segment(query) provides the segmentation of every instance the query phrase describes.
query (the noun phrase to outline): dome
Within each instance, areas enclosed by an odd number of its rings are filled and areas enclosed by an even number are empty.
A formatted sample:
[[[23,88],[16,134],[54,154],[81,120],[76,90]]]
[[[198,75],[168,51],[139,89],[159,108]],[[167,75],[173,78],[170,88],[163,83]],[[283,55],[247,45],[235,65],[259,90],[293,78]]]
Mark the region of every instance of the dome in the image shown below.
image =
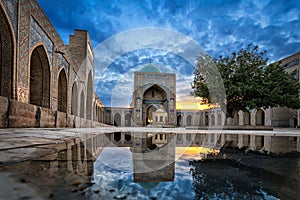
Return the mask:
[[[141,72],[153,72],[160,73],[161,71],[154,65],[150,63],[150,64],[145,65],[141,70]]]

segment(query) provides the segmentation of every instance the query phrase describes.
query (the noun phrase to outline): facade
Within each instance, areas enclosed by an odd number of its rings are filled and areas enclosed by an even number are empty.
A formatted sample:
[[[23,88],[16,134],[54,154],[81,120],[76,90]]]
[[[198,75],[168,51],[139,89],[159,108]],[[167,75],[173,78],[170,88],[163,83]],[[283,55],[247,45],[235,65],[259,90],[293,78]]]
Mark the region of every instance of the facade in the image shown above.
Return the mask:
[[[1,66],[0,87],[0,107],[1,122],[0,127],[91,127],[94,120],[100,121],[101,112],[99,100],[94,93],[94,55],[88,32],[83,30],[75,30],[74,35],[69,36],[69,46],[64,43],[43,11],[35,0],[0,0],[0,21],[1,25],[0,40],[0,62]],[[98,109],[96,116],[96,104]]]
[[[156,125],[160,125],[164,124],[168,126],[176,126],[176,75],[168,73],[161,73],[159,69],[151,63],[145,66],[144,66],[142,70],[134,73],[134,90],[132,99],[133,115],[133,121],[136,126]]]

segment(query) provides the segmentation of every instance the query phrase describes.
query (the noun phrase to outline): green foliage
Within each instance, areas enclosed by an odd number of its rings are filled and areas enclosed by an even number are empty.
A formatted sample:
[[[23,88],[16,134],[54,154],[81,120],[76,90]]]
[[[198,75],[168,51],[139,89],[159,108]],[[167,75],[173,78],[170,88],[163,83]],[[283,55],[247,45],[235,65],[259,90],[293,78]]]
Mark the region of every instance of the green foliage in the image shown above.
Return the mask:
[[[286,106],[290,108],[296,109],[300,108],[300,101],[299,96],[300,86],[298,80],[295,79],[295,73],[288,74],[280,64],[281,63],[273,63],[268,65],[268,58],[264,58],[266,51],[260,51],[258,46],[253,46],[250,43],[245,49],[241,49],[237,53],[233,52],[230,57],[220,57],[214,61],[221,75],[227,97],[222,100],[227,106],[227,116],[232,116],[235,111],[252,109],[257,108],[264,108],[280,106]],[[212,102],[212,96],[207,77],[208,77],[207,72],[203,71],[202,62],[204,60],[198,59],[197,67],[194,73],[195,74],[193,87],[195,96],[200,96],[207,99],[210,102]]]

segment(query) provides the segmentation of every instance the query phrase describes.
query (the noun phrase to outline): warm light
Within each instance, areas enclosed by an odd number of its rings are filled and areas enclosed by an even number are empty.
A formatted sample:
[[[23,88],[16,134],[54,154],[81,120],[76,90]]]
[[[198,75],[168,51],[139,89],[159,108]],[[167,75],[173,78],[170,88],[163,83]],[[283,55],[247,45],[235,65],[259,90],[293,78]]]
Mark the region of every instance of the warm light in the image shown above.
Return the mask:
[[[189,96],[191,97],[186,97],[179,99],[177,99],[176,104],[176,109],[179,110],[208,110],[206,109],[214,108],[215,106],[208,104],[201,98],[199,97],[195,97]]]

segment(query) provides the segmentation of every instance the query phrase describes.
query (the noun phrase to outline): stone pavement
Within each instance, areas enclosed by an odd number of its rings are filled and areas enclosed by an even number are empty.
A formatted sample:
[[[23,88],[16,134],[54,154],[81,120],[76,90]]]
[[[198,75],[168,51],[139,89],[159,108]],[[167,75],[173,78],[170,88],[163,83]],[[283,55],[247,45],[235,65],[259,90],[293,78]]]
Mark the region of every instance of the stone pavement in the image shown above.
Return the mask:
[[[89,137],[95,134],[111,133],[116,132],[140,132],[163,133],[169,133],[184,134],[188,133],[209,134],[245,134],[254,135],[277,136],[285,136],[300,137],[300,129],[280,129],[257,131],[259,130],[191,130],[183,128],[158,128],[136,127],[99,127],[97,128],[63,128],[59,129],[57,128],[39,129],[35,128],[19,129],[0,129],[0,164],[6,164],[35,159],[44,156],[56,153],[59,150],[66,149],[68,143],[73,142],[75,138],[84,138]]]

